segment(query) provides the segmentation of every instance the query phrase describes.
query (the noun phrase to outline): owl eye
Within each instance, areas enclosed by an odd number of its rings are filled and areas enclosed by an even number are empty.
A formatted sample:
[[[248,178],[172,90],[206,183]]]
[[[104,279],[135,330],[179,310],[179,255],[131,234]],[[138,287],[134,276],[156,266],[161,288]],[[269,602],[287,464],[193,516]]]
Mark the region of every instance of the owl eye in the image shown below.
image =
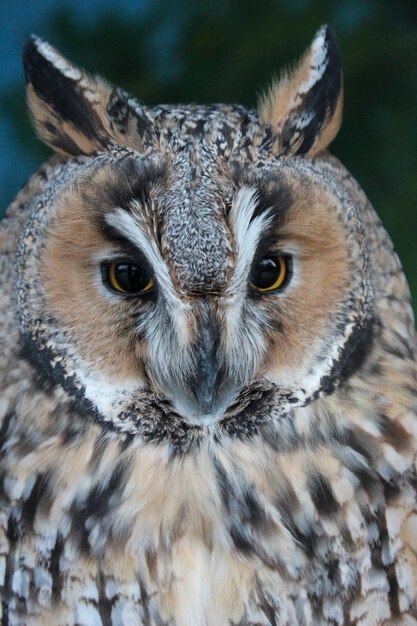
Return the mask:
[[[124,262],[111,262],[102,264],[102,273],[105,284],[115,291],[126,294],[137,295],[143,294],[151,291],[155,285],[154,280],[149,271],[132,263]]]
[[[251,281],[250,286],[260,292],[265,292],[279,289],[281,287],[286,283],[286,279],[288,276],[288,266],[289,262],[288,257],[282,255],[278,255],[260,259],[257,263],[252,272]]]

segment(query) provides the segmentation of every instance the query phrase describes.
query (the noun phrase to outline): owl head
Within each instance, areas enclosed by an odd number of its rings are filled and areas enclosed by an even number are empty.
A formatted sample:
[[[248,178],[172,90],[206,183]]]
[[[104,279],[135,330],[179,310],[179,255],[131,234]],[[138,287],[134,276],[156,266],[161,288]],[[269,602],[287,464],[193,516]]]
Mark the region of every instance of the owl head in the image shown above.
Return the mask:
[[[337,43],[331,29],[322,26],[298,65],[272,86],[255,111],[237,105],[144,106],[120,90],[74,66],[48,44],[33,36],[25,47],[24,60],[29,108],[40,138],[58,154],[43,171],[44,183],[33,201],[19,245],[17,297],[22,341],[45,385],[74,406],[81,416],[123,434],[155,441],[169,441],[183,449],[207,436],[249,437],[264,427],[279,424],[291,411],[333,393],[363,362],[372,326],[372,292],[364,230],[359,210],[343,186],[324,166],[327,148],[340,127],[342,108],[342,77]]]

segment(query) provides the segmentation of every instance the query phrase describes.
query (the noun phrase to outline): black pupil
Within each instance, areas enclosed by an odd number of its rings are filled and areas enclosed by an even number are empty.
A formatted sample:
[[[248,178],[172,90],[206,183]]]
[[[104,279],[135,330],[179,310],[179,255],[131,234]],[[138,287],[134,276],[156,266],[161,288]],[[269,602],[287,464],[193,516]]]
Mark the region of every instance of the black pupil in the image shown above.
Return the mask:
[[[134,293],[142,291],[148,284],[150,279],[150,276],[140,268],[133,264],[122,263],[117,265],[114,270],[114,275],[117,282],[121,289],[127,292]]]
[[[259,261],[255,274],[253,282],[255,286],[261,289],[265,289],[271,286],[275,283],[279,276],[280,272],[280,267],[279,263],[270,258],[266,258]]]

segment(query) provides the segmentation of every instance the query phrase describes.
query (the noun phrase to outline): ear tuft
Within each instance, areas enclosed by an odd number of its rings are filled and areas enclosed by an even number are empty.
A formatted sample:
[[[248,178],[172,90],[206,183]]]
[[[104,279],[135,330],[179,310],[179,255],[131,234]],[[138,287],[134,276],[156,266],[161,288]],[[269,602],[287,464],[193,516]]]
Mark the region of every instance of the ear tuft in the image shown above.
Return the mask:
[[[44,84],[44,79],[49,76],[49,68],[58,72],[70,79],[75,80],[79,80],[82,74],[80,70],[76,68],[55,49],[45,41],[33,34],[32,34],[25,43],[23,51],[23,60],[26,79],[27,83],[37,84],[40,90],[48,86]]]
[[[101,104],[107,103],[111,90],[104,81],[92,77],[71,63],[49,44],[32,35],[26,43],[23,54],[24,67],[27,84],[27,101],[36,128],[41,139],[56,151],[68,155],[90,154],[98,150],[105,149],[111,142]]]
[[[341,124],[343,99],[342,75],[339,49],[335,35],[329,26],[325,25],[318,30],[310,47],[292,72],[286,73],[271,88],[261,100],[259,107],[260,120],[262,124],[271,126],[274,133],[278,138],[280,149],[284,154],[299,155],[304,154],[313,155],[327,147],[335,137]]]

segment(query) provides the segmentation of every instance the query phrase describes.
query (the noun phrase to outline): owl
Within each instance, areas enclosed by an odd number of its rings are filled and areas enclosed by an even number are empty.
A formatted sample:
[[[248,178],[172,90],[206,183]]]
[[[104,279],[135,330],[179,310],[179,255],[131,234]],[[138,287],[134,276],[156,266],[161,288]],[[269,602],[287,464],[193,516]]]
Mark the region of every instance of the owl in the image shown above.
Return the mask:
[[[44,41],[32,36],[23,50],[28,104],[38,135],[55,153],[20,191],[1,224],[0,407],[0,585],[3,626],[417,626],[417,380],[416,337],[408,287],[390,240],[358,183],[327,149],[339,129],[342,113],[342,76],[337,42],[331,28],[322,26],[297,66],[274,83],[254,111],[234,104],[144,106],[122,91],[74,66]]]

